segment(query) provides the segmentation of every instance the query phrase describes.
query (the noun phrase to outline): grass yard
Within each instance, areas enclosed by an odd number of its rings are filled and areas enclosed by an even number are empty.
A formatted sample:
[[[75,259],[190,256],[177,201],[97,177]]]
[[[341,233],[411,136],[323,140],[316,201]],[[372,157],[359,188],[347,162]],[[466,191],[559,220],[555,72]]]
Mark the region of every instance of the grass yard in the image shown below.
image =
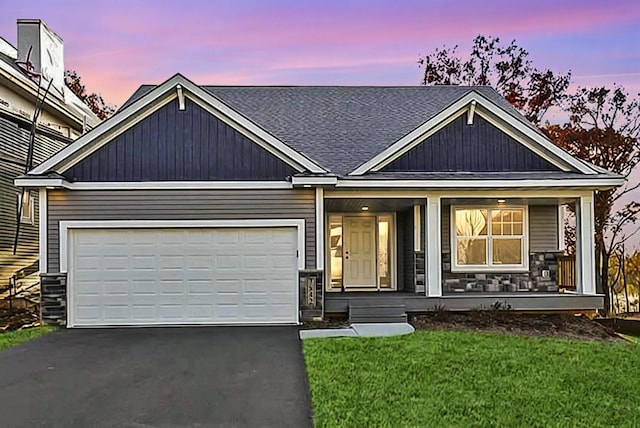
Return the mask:
[[[13,331],[2,333],[0,333],[0,351],[27,341],[44,335],[54,331],[54,328],[46,327],[38,327],[29,329],[17,331]]]
[[[418,331],[412,335],[383,338],[355,338],[309,339],[303,341],[316,427],[477,427],[486,426],[517,427],[582,426],[587,427],[610,426],[640,426],[640,346],[633,344],[590,342],[545,338],[531,338],[509,335],[447,331]]]

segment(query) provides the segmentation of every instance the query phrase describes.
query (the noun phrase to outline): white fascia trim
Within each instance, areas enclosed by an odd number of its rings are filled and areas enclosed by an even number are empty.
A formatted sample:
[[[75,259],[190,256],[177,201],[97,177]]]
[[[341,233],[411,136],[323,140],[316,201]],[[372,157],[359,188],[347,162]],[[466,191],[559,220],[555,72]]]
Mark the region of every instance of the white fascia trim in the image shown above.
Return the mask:
[[[463,189],[474,188],[523,188],[546,187],[574,187],[607,188],[616,187],[624,184],[624,178],[610,178],[592,179],[586,178],[584,179],[560,179],[556,180],[548,179],[536,180],[532,179],[522,180],[347,180],[338,180],[336,188],[430,188],[434,189],[451,188],[459,188]]]
[[[39,191],[39,269],[40,273],[47,273],[48,263],[48,256],[47,247],[48,243],[47,236],[47,223],[48,217],[47,194],[46,188],[40,188]]]
[[[201,106],[211,112],[211,108],[215,109],[219,118],[221,113],[225,117],[221,119],[227,122],[231,121],[230,125],[237,128],[239,126],[256,137],[260,141],[254,141],[258,143],[262,141],[266,142],[273,154],[273,149],[297,163],[305,169],[314,173],[326,173],[326,170],[305,156],[290,147],[235,110],[231,108],[214,95],[183,78],[185,82],[184,87],[207,104]]]
[[[373,158],[353,171],[348,175],[362,175],[367,172],[379,170],[401,156],[460,115],[472,108],[478,113],[480,109],[475,107],[482,107],[545,149],[557,158],[553,159],[545,153],[529,144],[527,146],[538,154],[566,171],[567,167],[559,164],[558,160],[564,162],[571,167],[585,174],[598,174],[595,170],[558,147],[550,141],[477,92],[472,91],[405,136]]]
[[[200,189],[219,189],[223,190],[228,189],[252,189],[256,190],[269,189],[292,189],[293,185],[287,181],[170,181],[148,182],[84,182],[70,183],[65,180],[56,178],[51,178],[33,179],[25,178],[14,180],[15,185],[19,187],[49,187],[62,188],[72,190],[177,190]]]
[[[290,189],[294,186],[288,181],[196,181],[192,182],[186,181],[162,181],[160,182],[89,182],[67,183],[64,187],[71,190],[167,190],[210,189]]]
[[[338,178],[334,176],[312,177],[306,177],[293,176],[291,181],[294,186],[309,185],[334,185],[338,182]]]
[[[463,198],[504,198],[527,199],[543,198],[547,199],[554,198],[560,199],[564,201],[574,200],[592,189],[574,188],[552,188],[506,189],[502,188],[484,189],[428,189],[420,190],[399,188],[401,189],[355,189],[349,190],[341,189],[335,190],[333,189],[324,191],[325,199],[376,198],[407,198],[411,199],[430,198],[452,199]]]
[[[59,234],[60,246],[59,250],[60,262],[60,272],[68,272],[69,229],[155,229],[178,228],[230,228],[297,227],[298,267],[301,270],[305,269],[305,219],[256,219],[254,220],[157,220],[142,220],[66,221],[59,221]]]
[[[56,188],[66,187],[65,184],[69,184],[64,179],[56,178],[39,178],[35,177],[33,178],[18,178],[14,179],[14,185],[17,187],[33,188],[42,187],[58,187]]]

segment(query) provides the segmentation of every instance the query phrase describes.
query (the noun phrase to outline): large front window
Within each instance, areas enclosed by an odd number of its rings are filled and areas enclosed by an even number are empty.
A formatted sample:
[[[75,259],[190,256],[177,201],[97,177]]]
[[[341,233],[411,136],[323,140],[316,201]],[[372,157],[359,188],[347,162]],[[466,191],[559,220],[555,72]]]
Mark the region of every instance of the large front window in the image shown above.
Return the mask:
[[[516,207],[452,207],[453,232],[452,246],[454,250],[454,256],[452,270],[457,271],[473,271],[482,270],[509,271],[526,270],[528,258],[526,254],[526,212],[524,208]]]

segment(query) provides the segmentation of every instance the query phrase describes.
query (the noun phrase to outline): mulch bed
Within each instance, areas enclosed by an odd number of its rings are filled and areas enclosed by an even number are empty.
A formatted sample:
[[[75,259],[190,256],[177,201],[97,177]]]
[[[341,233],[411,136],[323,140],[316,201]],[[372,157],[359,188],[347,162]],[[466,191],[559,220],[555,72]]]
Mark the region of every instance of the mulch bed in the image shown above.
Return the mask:
[[[573,339],[590,341],[625,342],[613,330],[605,327],[581,315],[576,316],[568,314],[520,314],[507,311],[476,311],[472,312],[436,312],[410,316],[410,322],[416,329],[427,330],[448,330],[475,331],[516,334],[528,336]]]
[[[321,329],[340,328],[344,328],[349,326],[347,318],[343,317],[329,317],[325,319],[320,321],[304,321],[301,328],[305,330],[310,329]]]

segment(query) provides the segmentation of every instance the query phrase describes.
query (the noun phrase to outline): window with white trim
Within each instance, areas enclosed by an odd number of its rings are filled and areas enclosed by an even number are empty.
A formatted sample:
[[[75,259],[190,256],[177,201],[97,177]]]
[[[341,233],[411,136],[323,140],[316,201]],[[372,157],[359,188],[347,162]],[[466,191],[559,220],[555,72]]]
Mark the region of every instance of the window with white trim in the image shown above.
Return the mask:
[[[524,270],[528,269],[528,258],[526,250],[528,246],[526,209],[522,207],[452,207],[452,247],[453,257],[452,270],[460,272],[467,271],[505,271]]]
[[[35,198],[30,195],[28,191],[26,191],[21,195],[17,195],[18,202],[18,206],[22,205],[20,212],[20,222],[33,225],[35,217],[34,213],[35,207]]]

